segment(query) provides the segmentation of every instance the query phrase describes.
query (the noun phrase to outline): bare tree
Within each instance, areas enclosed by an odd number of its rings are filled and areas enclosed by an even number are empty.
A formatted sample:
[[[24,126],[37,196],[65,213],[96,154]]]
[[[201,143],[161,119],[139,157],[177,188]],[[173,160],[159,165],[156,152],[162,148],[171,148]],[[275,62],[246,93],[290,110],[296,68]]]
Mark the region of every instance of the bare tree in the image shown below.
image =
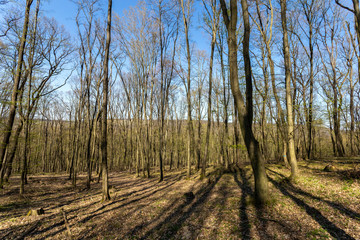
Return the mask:
[[[255,180],[255,199],[258,204],[263,204],[267,202],[269,197],[268,192],[268,181],[265,170],[264,159],[261,153],[258,142],[253,133],[252,127],[253,115],[252,82],[252,75],[249,51],[250,29],[249,15],[248,8],[248,4],[246,0],[241,1],[244,25],[243,50],[244,63],[245,67],[246,89],[246,106],[239,86],[238,78],[237,39],[236,35],[237,13],[237,0],[230,0],[230,16],[229,16],[227,7],[224,0],[220,0],[223,18],[228,32],[228,45],[229,53],[230,75],[231,90],[234,98],[243,138],[250,158]]]
[[[294,179],[297,177],[298,171],[297,162],[295,153],[294,134],[293,108],[293,103],[291,95],[291,74],[290,70],[291,68],[290,55],[288,35],[287,31],[286,0],[281,0],[281,18],[283,33],[283,50],[284,54],[285,72],[286,97],[287,117],[287,125],[288,135],[287,135],[289,154],[290,155],[289,162],[291,166],[291,174],[290,178]]]
[[[25,48],[28,30],[30,10],[33,0],[27,0],[26,2],[25,15],[23,27],[22,34],[20,41],[20,45],[18,53],[17,64],[16,74],[15,76],[13,89],[11,99],[11,103],[8,120],[6,124],[5,131],[0,147],[0,169],[4,159],[7,147],[8,146],[15,118],[16,113],[17,103],[19,88],[20,80],[22,73],[23,64]]]
[[[108,179],[108,166],[107,161],[108,163],[107,144],[107,119],[108,97],[109,73],[108,74],[109,62],[110,49],[111,35],[111,26],[112,4],[112,0],[108,0],[108,10],[106,36],[106,44],[105,53],[104,70],[103,91],[102,114],[102,136],[101,141],[102,163],[102,198],[104,202],[110,200],[109,188]]]
[[[192,114],[191,91],[191,57],[189,37],[189,30],[191,14],[191,8],[194,0],[187,0],[184,4],[184,0],[180,0],[180,3],[182,12],[185,35],[186,49],[187,66],[186,85],[185,84],[188,112],[187,111],[188,125],[188,133],[187,148],[188,146],[187,153],[187,163],[188,167],[187,172],[187,177],[189,178],[191,174],[191,146],[195,143],[194,136],[194,132],[192,118]]]
[[[218,29],[219,27],[220,9],[217,5],[217,0],[210,0],[210,3],[208,3],[205,0],[203,0],[203,4],[207,14],[207,18],[210,19],[210,24],[211,36],[210,57],[209,72],[209,76],[208,103],[207,101],[208,107],[208,119],[206,132],[205,155],[202,162],[201,167],[201,177],[205,177],[206,171],[206,166],[209,160],[209,150],[210,132],[211,128],[212,108],[212,88],[213,68],[213,64],[215,47]],[[210,5],[208,8],[208,4]]]

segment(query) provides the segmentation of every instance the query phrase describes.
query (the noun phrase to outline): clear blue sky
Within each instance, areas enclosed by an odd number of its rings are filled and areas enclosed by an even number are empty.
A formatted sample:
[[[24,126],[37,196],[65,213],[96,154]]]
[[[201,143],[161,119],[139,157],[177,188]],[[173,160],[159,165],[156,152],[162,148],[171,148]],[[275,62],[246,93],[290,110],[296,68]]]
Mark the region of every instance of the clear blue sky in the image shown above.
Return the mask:
[[[54,17],[58,23],[62,24],[69,33],[75,38],[76,32],[75,17],[77,8],[75,3],[70,0],[42,0],[42,10],[44,15],[48,17]],[[197,48],[208,51],[210,48],[208,37],[209,36],[205,36],[204,31],[199,29],[199,19],[201,15],[200,10],[201,6],[199,2],[195,0],[195,11],[193,14],[190,36],[192,42],[196,42]],[[137,4],[138,0],[113,0],[113,13],[120,15],[122,15],[123,10],[128,8]],[[106,11],[107,7],[107,0],[100,0],[104,10]]]

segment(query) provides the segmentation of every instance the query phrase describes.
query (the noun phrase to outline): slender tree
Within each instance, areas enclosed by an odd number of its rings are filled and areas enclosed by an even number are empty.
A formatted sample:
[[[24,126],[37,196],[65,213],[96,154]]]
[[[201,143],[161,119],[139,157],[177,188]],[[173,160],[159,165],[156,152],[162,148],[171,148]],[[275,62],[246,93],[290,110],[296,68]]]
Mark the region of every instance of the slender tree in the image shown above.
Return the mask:
[[[283,34],[283,50],[284,54],[285,72],[286,97],[287,119],[287,131],[288,135],[287,136],[289,155],[289,162],[291,166],[291,178],[294,179],[297,177],[298,167],[295,153],[294,134],[293,108],[293,103],[291,95],[291,75],[290,68],[291,70],[290,54],[289,45],[286,16],[286,0],[281,0],[281,18]]]
[[[211,34],[210,58],[209,71],[209,78],[208,82],[209,86],[208,93],[208,109],[207,114],[208,114],[207,118],[208,118],[207,122],[205,146],[205,155],[202,162],[201,167],[201,177],[205,177],[206,171],[206,166],[209,160],[209,155],[210,133],[211,128],[212,110],[212,92],[213,64],[216,40],[218,29],[219,28],[220,10],[217,5],[217,0],[210,0],[210,7],[206,0],[203,0],[203,4],[207,14],[207,18],[210,19],[210,24]]]
[[[2,140],[0,147],[0,169],[4,159],[5,155],[10,139],[15,118],[16,112],[20,81],[22,74],[23,65],[25,49],[26,40],[28,35],[28,28],[29,22],[30,10],[33,0],[26,0],[25,16],[24,21],[18,54],[16,69],[16,71],[13,88],[11,98],[11,102],[8,120],[5,127],[5,133]]]
[[[104,70],[103,91],[102,114],[102,136],[101,140],[102,166],[102,198],[104,202],[110,200],[109,188],[108,179],[108,168],[107,139],[107,118],[108,100],[109,70],[108,72],[109,66],[110,45],[111,39],[111,27],[112,5],[112,0],[108,0],[107,24],[106,35],[105,59],[104,64]]]
[[[187,114],[188,122],[188,129],[187,152],[187,177],[189,178],[191,175],[191,146],[195,143],[194,136],[194,131],[192,119],[192,114],[191,91],[191,55],[190,51],[189,32],[190,21],[191,7],[193,3],[193,0],[187,0],[185,5],[184,0],[180,0],[180,3],[182,12],[184,28],[185,33],[186,49],[187,66],[186,85],[185,84],[186,92],[186,96],[188,108]]]

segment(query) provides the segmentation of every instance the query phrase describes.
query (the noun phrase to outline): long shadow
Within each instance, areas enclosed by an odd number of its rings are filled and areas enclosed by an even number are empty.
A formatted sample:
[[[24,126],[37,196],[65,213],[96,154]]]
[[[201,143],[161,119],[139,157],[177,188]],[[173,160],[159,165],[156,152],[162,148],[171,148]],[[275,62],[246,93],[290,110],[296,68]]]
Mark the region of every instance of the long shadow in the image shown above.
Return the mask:
[[[36,230],[37,227],[39,226],[38,221],[34,221],[36,222],[32,222],[21,225],[15,226],[1,230],[0,231],[0,239],[19,239],[19,236],[24,235],[28,236],[27,235]]]
[[[91,215],[81,221],[80,222],[84,223],[97,216],[101,215],[105,213],[125,206],[134,202],[136,202],[150,196],[158,191],[160,191],[174,184],[176,180],[175,178],[171,183],[162,188],[160,188],[147,195],[137,199],[135,199],[131,201],[114,208],[95,214],[95,213],[108,206],[125,200],[125,199],[120,200],[116,202],[113,202],[108,205],[104,205],[98,209],[94,211]],[[64,225],[64,221],[60,217],[60,221],[44,229],[38,231],[32,232],[31,236],[35,236],[42,233],[45,233],[51,230],[56,227],[58,227]],[[58,234],[66,230],[66,229],[67,228],[63,227],[58,230],[52,233],[47,234],[47,235],[40,239],[45,239],[53,237]],[[88,205],[73,209],[69,211],[67,211],[67,215],[68,214],[79,211],[79,210],[96,204],[98,202],[93,202],[89,204]],[[56,216],[58,215],[54,214],[46,218],[48,220],[58,217]],[[76,215],[73,216],[68,218],[68,220],[75,219]],[[75,224],[71,224],[70,227],[73,227],[76,223]]]
[[[286,177],[286,176],[269,168],[266,168],[266,170],[273,173],[274,174],[276,174],[285,179]]]
[[[323,169],[311,167],[307,165],[303,166],[300,165],[299,167],[307,169],[316,173],[325,173],[321,170]]]
[[[289,190],[293,192],[310,198],[323,202],[327,204],[331,207],[335,209],[336,209],[342,213],[355,220],[359,221],[360,217],[360,214],[338,203],[331,201],[322,199],[321,197],[315,196],[310,193],[304,191],[292,185],[290,185],[288,189]]]
[[[138,190],[136,190],[126,193],[119,195],[116,196],[116,198],[124,198],[134,195],[136,198],[136,196],[144,194],[148,192],[152,189],[158,185],[154,184],[153,185],[147,186],[142,188]]]
[[[54,209],[56,209],[69,204],[76,202],[76,201],[84,199],[84,197],[82,196],[75,199],[67,200],[64,199],[75,195],[77,193],[68,193],[63,195],[59,196],[42,199],[34,201],[33,200],[24,202],[16,202],[5,205],[0,208],[0,213],[3,212],[10,212],[10,214],[4,216],[4,218],[10,218],[10,217],[14,218],[26,215],[26,211],[28,211],[30,207],[31,208],[36,208],[40,207],[44,208],[46,212],[48,212]],[[54,204],[54,202],[59,204]],[[12,211],[17,210],[14,212]]]
[[[135,197],[146,194],[147,193],[153,191],[154,187],[156,187],[156,185],[150,185],[152,186],[145,187],[139,190],[134,191],[117,196],[115,197],[120,200],[118,200],[110,202],[111,203],[104,204],[90,213],[90,215],[95,214],[101,210],[102,210],[108,207],[117,203],[123,202],[124,201],[128,199],[125,197],[128,197],[134,194],[136,195],[133,196]],[[138,193],[136,194],[134,193]]]
[[[296,235],[297,231],[293,229],[287,224],[282,221],[276,220],[272,220],[274,219],[269,220],[265,215],[267,209],[265,208],[258,208],[257,206],[256,211],[256,218],[257,216],[259,223],[260,221],[260,225],[257,229],[260,237],[261,235],[261,239],[274,239],[274,236],[271,236],[267,231],[267,225],[269,221],[271,221],[282,227],[290,237],[292,239],[299,239]],[[247,178],[244,170],[243,169],[239,169],[240,175],[242,179],[242,183],[238,180],[236,174],[234,174],[234,178],[237,185],[241,188],[243,193],[241,201],[241,204],[243,217],[241,217],[242,223],[244,224],[247,222],[249,222],[248,217],[246,214],[246,197],[249,195],[253,195],[254,193],[248,182],[249,178]],[[245,225],[243,229],[245,229],[246,225]],[[248,231],[250,232],[250,228]]]
[[[256,227],[259,235],[261,239],[270,239],[274,238],[270,236],[267,230],[268,222],[264,216],[266,211],[265,207],[258,206],[257,205],[255,209],[256,213],[256,217],[258,218],[259,222],[259,226]],[[244,200],[246,205],[246,197],[246,196],[250,194],[254,197],[254,191],[252,190],[248,181],[249,180],[246,176],[246,171],[240,168],[239,170],[243,185],[242,191],[246,194]],[[246,206],[245,207],[245,212],[246,210]]]
[[[146,223],[141,223],[136,226],[127,232],[123,237],[125,239],[134,236],[143,229],[150,225],[152,223],[157,221],[168,212],[172,212],[172,208],[165,208],[153,219],[152,219]],[[180,200],[181,202],[181,197],[179,197],[175,199],[169,204],[169,206],[173,206],[177,204]]]
[[[150,179],[137,179],[139,180],[131,181],[124,182],[117,184],[113,182],[111,183],[113,184],[117,187],[124,189],[138,187],[151,183],[155,183],[158,182],[154,179],[148,180]]]
[[[47,239],[51,239],[51,237],[53,237],[58,234],[66,230],[66,228],[64,225],[63,227],[56,231],[52,233],[50,233],[48,234],[43,237],[39,238],[39,239],[43,240]],[[61,226],[65,224],[64,220],[61,220],[61,221],[52,226],[49,227],[38,233],[46,232],[54,228],[55,227]],[[70,220],[74,218],[75,218],[75,216],[68,219],[69,220]]]
[[[207,212],[206,216],[200,216],[197,221],[197,222],[201,223],[199,225],[203,227],[205,227],[204,225],[204,221],[211,215],[209,214],[214,214],[214,216],[216,220],[215,226],[219,226],[222,222],[224,214],[224,210],[226,206],[226,202],[228,198],[230,192],[228,189],[228,183],[225,179],[221,180],[224,182],[225,180],[225,184],[223,183],[219,186],[217,191],[218,195],[215,199],[211,200],[212,202],[208,209],[214,209],[218,208],[218,210],[215,214],[215,212],[207,211]],[[214,237],[210,236],[209,238],[218,239],[218,228],[214,231]],[[194,239],[200,239],[199,233],[199,234],[195,236],[194,235]]]
[[[221,178],[219,178],[218,185],[216,192],[218,193],[215,199],[209,200],[206,209],[211,209],[214,211],[203,211],[205,204],[203,204],[196,209],[199,214],[196,219],[194,223],[189,223],[190,227],[192,224],[195,228],[200,229],[207,228],[204,225],[205,220],[211,215],[215,216],[216,221],[215,226],[220,226],[221,222],[223,221],[224,211],[226,207],[226,202],[228,198],[229,192],[227,184],[228,183],[224,178],[222,179],[223,183],[219,183]],[[191,231],[191,239],[201,239],[201,231]],[[211,227],[209,231],[213,231],[215,236],[209,236],[210,239],[218,239],[217,234],[218,236],[218,229],[213,229]],[[215,212],[216,208],[219,210]]]
[[[139,190],[131,191],[131,192],[116,196],[117,200],[118,199],[120,200],[109,202],[111,203],[105,204],[91,212],[89,216],[81,221],[81,222],[84,221],[85,222],[92,218],[93,214],[95,216],[99,215],[96,213],[108,207],[117,203],[123,202],[124,201],[128,199],[126,197],[130,196],[134,194],[136,195],[133,196],[135,197],[146,194],[148,192],[150,192],[154,190],[152,189],[158,186],[155,181],[154,184],[147,187],[145,187]],[[175,176],[171,178],[168,179],[171,180],[173,182],[182,177],[180,176]],[[143,198],[139,198],[139,200],[144,199],[144,196]],[[156,191],[152,192],[154,193],[158,192]],[[137,193],[139,194],[135,194],[136,192]],[[148,196],[150,195],[145,195]],[[107,212],[109,211],[104,211]]]
[[[161,188],[159,188],[141,197],[137,198],[125,203],[113,208],[108,209],[102,212],[96,213],[97,212],[107,207],[120,202],[123,201],[124,201],[124,199],[116,201],[113,202],[107,205],[105,205],[96,210],[89,216],[78,222],[83,223],[85,223],[97,216],[104,214],[108,212],[113,211],[126,206],[130,204],[134,203],[147,198],[160,191],[164,190],[177,183],[174,181],[170,183]]]
[[[3,205],[0,205],[0,213],[5,212],[9,212],[16,209],[17,210],[24,208],[28,208],[31,205],[30,202],[14,202],[12,203],[7,204]]]
[[[250,233],[250,224],[246,211],[247,204],[246,200],[247,196],[254,196],[254,192],[249,183],[250,176],[248,179],[246,176],[246,172],[243,168],[238,168],[242,183],[237,179],[234,178],[237,184],[241,189],[242,190],[241,205],[240,212],[241,210],[242,229],[247,231],[245,236],[244,234],[244,239],[249,239],[251,238]],[[256,217],[258,218],[259,224],[256,228],[258,233],[262,240],[263,239],[272,239],[273,237],[269,234],[267,230],[268,222],[264,216],[266,211],[266,209],[262,207],[256,206],[255,210],[256,212]],[[235,173],[234,177],[237,177]]]
[[[182,196],[176,198],[167,206],[170,206],[170,208],[164,208],[157,216],[146,223],[141,223],[136,226],[130,230],[125,234],[124,234],[123,238],[129,238],[134,236],[142,230],[144,229],[152,223],[155,222],[159,221],[159,219],[163,217],[167,212],[171,212],[173,208],[171,208],[171,206],[175,206],[182,198]],[[140,210],[138,209],[134,210],[136,211]],[[180,174],[181,176],[185,174]],[[129,214],[131,214],[130,212]]]
[[[325,229],[326,229],[331,236],[337,239],[348,239],[355,240],[354,238],[350,236],[343,230],[338,227],[324,216],[322,215],[320,211],[315,208],[310,206],[307,204],[302,200],[293,195],[284,187],[269,176],[268,177],[269,181],[286,196],[288,197],[299,206],[303,208],[304,208],[308,215],[314,219],[317,222]]]
[[[35,236],[40,234],[45,233],[57,227],[63,226],[65,223],[65,222],[60,216],[60,221],[45,228],[34,232],[33,233],[28,235],[29,236]],[[65,230],[65,227],[64,227],[59,230],[53,233],[51,233],[47,235],[40,239],[48,239],[48,237],[54,236],[59,233]],[[69,221],[75,218],[77,216],[73,216],[66,219]],[[55,217],[56,219],[56,216]]]
[[[42,233],[45,233],[51,230],[56,227],[58,227],[62,225],[64,225],[64,221],[62,215],[59,214],[61,213],[54,213],[42,219],[42,222],[47,221],[45,222],[49,222],[52,218],[53,219],[59,218],[59,222],[58,222],[43,229],[37,231],[33,231],[29,236],[31,236],[33,237]],[[89,207],[96,204],[98,202],[92,202],[92,203],[76,208],[66,211],[66,213],[68,216],[68,221],[73,219],[78,216],[76,215],[70,217],[69,214],[71,213],[80,211],[81,209]],[[60,229],[53,233],[50,233],[41,239],[46,239],[50,237],[54,236],[59,233],[67,229],[64,227]]]
[[[147,190],[158,186],[157,181],[150,181],[144,184],[140,184],[142,185],[149,184],[147,183],[153,182],[153,185],[148,186],[138,190],[132,191],[128,193],[127,193],[117,196],[117,198],[122,198],[127,197],[136,193],[141,192],[145,190]],[[175,180],[177,181],[181,179],[182,175],[175,175],[175,176],[164,178],[164,182],[170,182]],[[137,187],[139,186],[141,185],[137,185]],[[140,193],[142,194],[146,193],[144,192],[145,193]],[[137,196],[136,194],[135,196]]]
[[[149,239],[154,234],[158,235],[157,239],[169,239],[169,236],[173,236],[179,231],[183,224],[190,216],[194,211],[202,205],[209,196],[211,191],[220,179],[222,175],[219,175],[215,180],[199,190],[195,194],[195,196],[198,196],[197,200],[191,204],[192,200],[188,200],[183,203],[175,209],[175,211],[161,222],[145,233],[140,239]],[[190,208],[184,212],[185,208],[191,203]]]
[[[85,200],[86,196],[80,196],[74,199],[71,199],[67,200],[64,198],[69,197],[76,195],[76,193],[73,193],[65,195],[56,197],[50,199],[40,200],[31,205],[36,205],[37,202],[39,207],[44,205],[43,202],[45,201],[48,206],[43,208],[46,210],[44,211],[49,211],[60,208],[67,205],[73,204],[79,201],[80,200]],[[50,204],[49,201],[52,201]],[[58,204],[54,204],[54,202],[56,203]]]
[[[306,192],[295,186],[289,182],[287,185],[287,190],[291,191],[291,192],[299,194],[304,196],[327,204],[331,207],[339,211],[343,214],[355,220],[359,221],[360,217],[360,214],[338,203],[331,201],[323,199],[310,193]],[[285,176],[275,171],[268,169],[271,172],[279,175],[280,176],[284,177]]]
[[[241,198],[239,210],[241,222],[240,226],[243,239],[251,239],[250,227],[250,223],[249,218],[246,211],[247,209],[247,203],[246,199],[248,195],[252,193],[252,189],[249,185],[248,180],[246,177],[244,170],[240,169],[240,175],[242,179],[242,184],[239,180],[236,173],[233,174],[234,178],[234,180],[237,184],[241,190],[242,193]]]
[[[110,211],[115,210],[122,207],[149,197],[159,191],[164,190],[174,184],[179,179],[182,177],[181,174],[169,177],[168,178],[167,183],[162,187],[160,187],[154,191],[150,193],[139,198],[133,200],[111,209],[102,212],[97,214],[93,214],[93,215],[82,220],[81,222],[86,222],[92,218]],[[46,228],[39,230],[30,232],[30,236],[35,236],[42,233],[46,233],[56,227],[58,227],[64,224],[64,222],[60,217],[60,221]],[[56,205],[55,209],[56,208],[72,203],[76,202],[78,200],[83,199],[83,197],[78,197],[80,198],[70,200],[60,204]],[[88,207],[95,204],[97,202],[93,202],[85,206],[68,211],[67,213],[75,212],[85,207]],[[65,230],[65,227],[64,227],[53,233],[49,233],[45,238],[54,236],[59,233]],[[128,193],[121,196],[120,197],[128,196],[141,191],[148,189],[148,186],[139,190]],[[57,217],[56,213],[42,219],[48,221]],[[8,206],[11,207],[18,208],[31,206],[26,204],[14,204],[17,206]],[[52,200],[54,201],[58,199],[62,199],[63,196],[59,197],[52,197],[47,199],[46,201]],[[119,201],[113,202],[107,206],[126,200],[127,199],[123,199]],[[19,227],[15,227],[11,229],[18,233]],[[68,218],[68,220],[74,219],[77,216],[73,216]],[[134,195],[137,196],[142,195],[150,191],[145,192],[140,194]],[[158,186],[155,181],[155,184],[151,188]],[[51,207],[46,210],[53,209],[55,207]],[[75,195],[72,193],[67,196]],[[4,231],[0,231],[0,233],[4,233]],[[152,181],[147,181],[148,184]],[[6,235],[11,234],[11,232],[6,234]],[[105,207],[101,207],[102,210]],[[73,226],[74,224],[70,225]]]
[[[107,204],[102,205],[101,207],[97,209],[90,213],[90,214],[94,214],[99,211],[114,204],[121,202],[126,200],[125,196],[126,197],[134,194],[134,197],[140,196],[152,191],[152,194],[158,192],[158,190],[154,191],[153,190],[153,188],[158,187],[157,183],[154,183],[154,184],[147,187],[145,187],[139,190],[133,191],[129,193],[123,194],[116,197],[118,198],[122,198],[122,199],[115,201],[113,201]],[[181,179],[181,175],[179,176],[175,175],[177,176],[170,177],[166,182],[164,181],[161,183],[160,184],[174,183],[170,185],[172,185],[177,181]],[[136,192],[137,193],[139,194],[135,194]]]

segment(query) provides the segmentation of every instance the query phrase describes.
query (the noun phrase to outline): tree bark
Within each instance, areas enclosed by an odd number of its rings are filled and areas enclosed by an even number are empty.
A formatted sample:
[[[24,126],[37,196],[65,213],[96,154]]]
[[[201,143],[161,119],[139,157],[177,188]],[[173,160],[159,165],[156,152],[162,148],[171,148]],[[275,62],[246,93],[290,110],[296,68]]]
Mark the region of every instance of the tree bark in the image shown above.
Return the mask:
[[[102,201],[106,201],[110,200],[108,181],[107,150],[107,120],[108,98],[108,94],[109,76],[108,72],[110,44],[111,40],[111,26],[112,0],[108,0],[108,8],[106,38],[105,58],[104,65],[104,71],[103,94],[102,117],[102,137],[101,141],[102,163]]]
[[[298,169],[295,151],[294,136],[294,132],[293,109],[293,104],[291,96],[291,74],[290,70],[291,66],[290,57],[289,45],[287,29],[286,14],[286,0],[281,0],[281,18],[283,33],[283,50],[284,54],[285,72],[286,97],[287,115],[287,135],[289,158],[289,162],[291,166],[291,174],[290,178],[294,180],[297,176]]]
[[[266,174],[264,160],[260,150],[259,144],[254,135],[252,129],[253,114],[252,91],[252,78],[251,65],[249,51],[250,29],[248,6],[247,0],[241,0],[244,25],[243,50],[243,54],[245,67],[246,87],[246,106],[243,97],[239,87],[238,76],[237,42],[236,32],[237,16],[237,0],[230,0],[230,18],[229,18],[225,0],[220,0],[224,21],[227,28],[228,34],[229,63],[230,67],[230,77],[231,89],[235,100],[235,104],[238,111],[238,116],[240,124],[242,135],[250,158],[255,180],[255,200],[257,204],[262,205],[269,201],[268,186],[268,180]]]
[[[185,34],[186,46],[187,68],[188,66],[187,72],[186,93],[187,97],[188,111],[187,110],[188,118],[188,129],[187,150],[187,178],[190,178],[191,174],[191,150],[192,146],[195,142],[194,137],[194,131],[191,112],[192,114],[191,93],[191,60],[190,48],[189,37],[189,31],[188,27],[189,21],[188,21],[189,16],[185,14],[184,0],[181,0],[181,6],[183,19]]]
[[[208,100],[208,119],[206,132],[205,149],[205,155],[202,162],[201,167],[201,178],[204,178],[206,174],[206,167],[207,163],[209,160],[209,144],[210,138],[211,124],[212,102],[211,93],[212,95],[212,81],[213,63],[214,53],[216,41],[216,37],[218,29],[219,20],[219,16],[216,3],[216,0],[211,1],[212,16],[208,13],[211,18],[211,28],[212,32],[211,45],[210,62],[209,69],[209,79]],[[203,4],[206,6],[205,2],[203,0]]]
[[[21,77],[24,58],[25,46],[27,37],[29,21],[30,10],[33,0],[27,0],[26,2],[25,17],[23,26],[23,30],[21,38],[17,62],[17,66],[13,89],[11,99],[11,103],[10,107],[8,120],[6,124],[5,131],[0,147],[0,169],[4,158],[6,150],[9,143],[12,130],[15,118],[16,113],[18,93],[20,81]]]

